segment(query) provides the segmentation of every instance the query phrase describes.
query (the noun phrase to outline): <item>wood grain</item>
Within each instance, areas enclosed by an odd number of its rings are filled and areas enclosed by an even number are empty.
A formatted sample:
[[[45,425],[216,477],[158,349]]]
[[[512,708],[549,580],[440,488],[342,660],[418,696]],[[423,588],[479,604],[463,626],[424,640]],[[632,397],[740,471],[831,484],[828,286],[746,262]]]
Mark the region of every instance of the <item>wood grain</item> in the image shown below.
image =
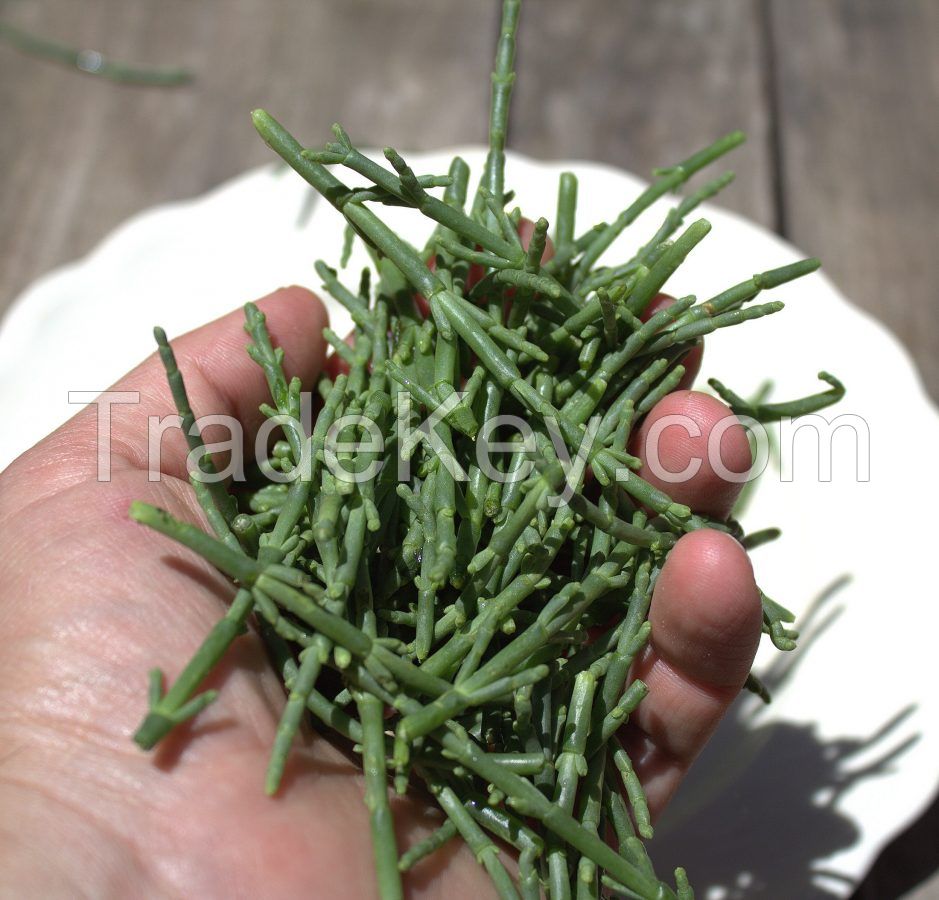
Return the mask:
[[[787,237],[822,258],[826,270],[848,297],[883,320],[912,351],[932,396],[939,399],[939,255],[936,251],[939,198],[939,52],[939,5],[933,0],[904,0],[888,3],[877,0],[775,0],[772,6],[783,208],[781,217]]]
[[[739,128],[748,133],[748,143],[727,161],[738,177],[719,202],[769,226],[774,220],[768,114],[764,100],[762,33],[758,5],[747,0],[709,0],[705,3],[671,0],[610,2],[606,0],[540,0],[529,6],[518,49],[518,80],[510,139],[513,147],[540,158],[580,158],[608,162],[648,177],[653,168],[675,163],[725,133]]]
[[[199,0],[82,0],[15,0],[0,5],[0,15],[17,25],[68,43],[98,48],[117,59],[190,67],[197,75],[193,86],[176,89],[130,87],[89,77],[0,45],[0,105],[6,117],[0,133],[0,164],[4,182],[0,204],[0,311],[34,277],[89,250],[120,221],[154,203],[193,196],[271,156],[254,132],[247,113],[264,105],[310,143],[329,140],[330,123],[340,119],[359,143],[391,143],[406,150],[485,140],[489,64],[498,11],[492,4],[467,4],[457,0],[370,2],[366,0]]]
[[[88,0],[84,2],[9,0],[0,9],[6,19],[50,37],[100,49],[119,59],[189,66],[198,75],[192,87],[166,91],[109,84],[0,47],[0,98],[10,127],[0,130],[0,159],[7,182],[0,198],[0,310],[36,275],[86,252],[126,216],[154,203],[195,195],[270,156],[252,132],[246,112],[263,104],[309,142],[328,139],[328,125],[339,118],[357,141],[419,149],[484,139],[490,60],[499,4],[456,0],[344,0],[204,0],[198,4],[180,0]],[[723,132],[743,126],[752,139],[731,161],[739,177],[724,202],[764,223],[773,222],[766,115],[761,99],[760,36],[753,5],[746,0],[727,0],[691,7],[682,0],[642,2],[539,0],[528,5],[519,51],[520,79],[509,141],[514,148],[540,156],[595,158],[643,172],[681,158]]]

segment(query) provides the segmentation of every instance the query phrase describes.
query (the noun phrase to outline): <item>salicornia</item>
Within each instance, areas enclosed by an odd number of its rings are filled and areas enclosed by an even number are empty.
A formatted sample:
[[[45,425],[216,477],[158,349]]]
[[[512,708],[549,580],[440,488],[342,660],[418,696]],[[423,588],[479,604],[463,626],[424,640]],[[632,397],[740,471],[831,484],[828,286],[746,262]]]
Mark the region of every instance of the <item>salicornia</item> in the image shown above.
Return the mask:
[[[507,208],[505,148],[520,0],[505,0],[492,87],[489,152],[476,192],[468,194],[468,166],[457,157],[446,174],[416,175],[398,152],[386,149],[384,163],[367,158],[339,125],[324,149],[306,149],[266,111],[253,113],[254,125],[268,146],[341,213],[348,225],[342,263],[353,240],[362,240],[374,264],[355,287],[322,261],[315,266],[326,290],[349,312],[355,327],[350,339],[326,332],[344,371],[309,387],[290,377],[258,307],[245,308],[250,356],[263,370],[272,396],[261,412],[275,420],[280,435],[252,481],[230,492],[220,481],[200,436],[172,350],[158,328],[159,349],[196,465],[190,476],[214,537],[145,504],[133,504],[131,516],[197,552],[238,584],[233,604],[168,690],[158,669],[151,673],[150,709],[134,738],[146,750],[217,697],[198,686],[245,626],[258,629],[288,695],[267,770],[266,791],[278,791],[293,739],[305,715],[361,757],[380,896],[401,897],[403,873],[457,836],[467,842],[502,897],[692,897],[684,870],[676,870],[673,888],[656,877],[642,842],[653,834],[648,805],[633,762],[614,736],[648,692],[630,668],[650,636],[648,613],[656,578],[678,537],[697,528],[719,528],[754,546],[777,535],[768,529],[745,538],[738,524],[697,514],[639,476],[629,437],[651,407],[681,381],[686,356],[704,334],[780,311],[781,302],[751,303],[757,295],[817,269],[816,259],[761,273],[701,303],[689,296],[647,315],[661,288],[711,230],[705,218],[685,224],[688,214],[732,180],[724,174],[678,203],[631,259],[601,266],[604,251],[654,202],[743,141],[735,132],[667,170],[612,222],[585,229],[577,218],[577,177],[560,176],[552,258],[543,262],[550,224],[538,218],[527,246],[519,238],[520,211]],[[442,811],[442,825],[415,847],[397,846],[388,790],[403,791],[420,782]],[[829,390],[789,403],[748,402],[716,381],[712,386],[736,413],[763,422],[819,410],[844,394],[838,379],[822,373]],[[428,247],[421,252],[382,221],[381,206],[413,208],[436,224]],[[764,629],[781,650],[795,646],[791,613],[763,594]],[[506,845],[519,852],[517,877],[499,859]],[[341,179],[343,166],[371,184],[352,188]],[[313,416],[304,417],[301,387],[313,389]],[[747,687],[766,693],[752,676]]]

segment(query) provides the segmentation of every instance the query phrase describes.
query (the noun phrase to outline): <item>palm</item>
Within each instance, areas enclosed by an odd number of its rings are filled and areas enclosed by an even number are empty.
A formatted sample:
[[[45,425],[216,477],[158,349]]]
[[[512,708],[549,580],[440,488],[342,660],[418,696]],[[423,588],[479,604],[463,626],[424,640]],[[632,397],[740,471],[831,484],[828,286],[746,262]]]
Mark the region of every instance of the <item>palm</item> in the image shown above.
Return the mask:
[[[0,705],[7,713],[3,746],[13,748],[3,774],[3,788],[13,794],[39,792],[51,803],[48,813],[67,837],[62,850],[77,853],[76,866],[83,862],[71,835],[107,849],[108,865],[101,878],[129,878],[160,894],[289,897],[309,895],[362,897],[371,894],[370,846],[361,785],[352,764],[325,740],[308,741],[294,755],[281,796],[272,801],[263,794],[263,775],[283,699],[281,685],[267,664],[260,641],[251,632],[238,640],[212,679],[225,699],[168,739],[152,757],[141,753],[129,739],[144,710],[144,672],[155,662],[179,666],[221,614],[232,592],[223,579],[199,562],[166,549],[163,542],[126,520],[123,513],[132,498],[143,498],[190,520],[197,515],[186,484],[174,478],[151,484],[142,470],[124,469],[108,485],[85,480],[21,511],[5,536],[42,535],[42,572],[6,553],[6,596],[29,596],[38,573],[43,580],[40,603],[24,603],[12,630],[18,651],[3,656]],[[453,860],[447,876],[475,877],[475,863]],[[407,803],[409,830],[421,816],[417,803]],[[85,884],[93,896],[108,893]]]
[[[263,794],[263,777],[284,695],[253,632],[239,638],[211,678],[222,691],[220,700],[165,741],[154,754],[144,754],[129,740],[145,709],[145,672],[159,664],[172,679],[232,598],[230,584],[198,559],[127,520],[131,500],[145,500],[193,522],[200,516],[183,473],[182,438],[164,442],[165,478],[151,483],[144,466],[146,414],[167,414],[171,404],[152,361],[129,375],[123,387],[142,390],[141,408],[116,408],[112,426],[114,465],[110,483],[95,480],[94,416],[83,413],[9,468],[0,481],[0,610],[6,641],[0,660],[0,833],[4,833],[0,870],[13,886],[42,886],[44,895],[70,895],[78,888],[93,896],[145,894],[273,897],[374,895],[367,815],[356,767],[325,739],[306,739],[294,750],[280,796],[273,800]],[[652,649],[642,665],[653,692],[628,740],[645,745],[639,756],[653,806],[660,808],[737,688],[752,655],[754,619],[730,608],[736,635],[721,637],[738,657],[724,662],[726,679],[694,675],[693,692],[667,679],[683,668],[666,645]],[[228,317],[186,338],[180,358],[184,373],[187,345],[197,374],[189,382],[197,412],[222,410],[252,420],[264,385],[249,367],[224,372],[225,383],[199,377],[199,359],[216,350],[228,357],[241,340],[236,319]],[[322,313],[300,292],[283,292],[280,301],[267,304],[273,332],[287,349],[288,365],[309,379],[322,360],[308,338],[322,326]],[[487,878],[466,850],[454,841],[448,851],[411,873],[411,892],[487,895]],[[419,799],[395,801],[402,847],[437,821]],[[729,575],[745,595],[753,578],[745,569]],[[656,593],[656,605],[666,612],[670,601]],[[674,718],[675,705],[684,709],[681,723]],[[656,677],[663,686],[656,702]]]

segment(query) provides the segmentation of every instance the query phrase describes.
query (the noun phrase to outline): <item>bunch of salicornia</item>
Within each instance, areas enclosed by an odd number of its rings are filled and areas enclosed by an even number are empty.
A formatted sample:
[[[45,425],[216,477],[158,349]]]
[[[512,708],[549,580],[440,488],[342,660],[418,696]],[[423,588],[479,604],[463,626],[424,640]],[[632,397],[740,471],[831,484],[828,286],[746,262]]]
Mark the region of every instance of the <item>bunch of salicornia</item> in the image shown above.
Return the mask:
[[[343,373],[319,379],[313,427],[304,428],[299,379],[289,378],[257,307],[246,306],[249,353],[266,374],[272,400],[261,408],[283,432],[261,468],[284,476],[232,494],[212,474],[171,348],[158,329],[160,351],[197,467],[191,478],[214,537],[145,504],[134,504],[131,516],[199,553],[238,584],[232,605],[167,692],[159,669],[151,674],[150,709],[135,738],[146,749],[215,698],[197,688],[237,635],[254,622],[289,693],[267,771],[267,792],[277,791],[293,738],[306,715],[362,759],[380,896],[401,897],[401,873],[457,835],[467,842],[503,897],[691,897],[682,869],[673,889],[656,878],[641,839],[652,836],[648,807],[631,760],[614,736],[646,694],[646,685],[630,676],[631,664],[650,637],[648,610],[655,580],[678,536],[703,527],[728,531],[750,547],[775,535],[767,531],[746,538],[737,524],[701,516],[641,478],[628,447],[635,424],[683,377],[683,357],[704,334],[778,311],[778,302],[752,303],[760,293],[817,269],[812,259],[754,276],[701,303],[689,296],[648,317],[646,311],[669,277],[710,230],[704,219],[683,227],[687,214],[731,180],[723,175],[680,202],[633,259],[599,267],[601,254],[651,203],[744,140],[733,133],[667,170],[616,219],[576,233],[577,180],[568,172],[560,177],[552,259],[543,263],[549,222],[539,218],[526,248],[518,237],[520,211],[506,211],[504,148],[519,1],[506,0],[492,86],[490,149],[479,187],[467,206],[469,168],[457,157],[446,175],[416,175],[396,151],[385,151],[390,169],[364,156],[340,127],[324,150],[306,150],[265,111],[254,112],[255,127],[278,155],[341,212],[374,261],[353,290],[322,262],[316,266],[328,292],[348,310],[356,328],[348,341],[326,330]],[[401,852],[394,834],[388,789],[404,792],[413,778],[427,787],[446,818],[427,839]],[[843,395],[837,380],[823,373],[830,390],[792,403],[755,405],[714,384],[734,410],[765,422],[820,409]],[[373,211],[384,203],[417,209],[437,224],[426,249],[419,252]],[[501,415],[524,419],[530,433],[486,458],[476,452]],[[792,615],[764,596],[764,629],[779,648],[793,647]],[[350,188],[324,166],[342,165],[365,177],[370,187]],[[499,859],[506,844],[518,850],[517,880]],[[747,687],[766,694],[752,675]]]

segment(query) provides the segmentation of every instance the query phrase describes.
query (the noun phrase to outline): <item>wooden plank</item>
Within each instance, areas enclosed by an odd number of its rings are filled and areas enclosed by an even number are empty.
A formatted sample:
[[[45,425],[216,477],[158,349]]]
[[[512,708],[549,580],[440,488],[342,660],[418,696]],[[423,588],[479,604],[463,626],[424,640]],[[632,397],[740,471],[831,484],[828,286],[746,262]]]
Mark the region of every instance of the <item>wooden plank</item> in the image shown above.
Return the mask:
[[[726,164],[737,172],[737,181],[718,201],[767,226],[774,222],[771,158],[768,152],[769,122],[765,106],[762,64],[765,51],[758,4],[745,0],[709,0],[705,3],[682,0],[577,0],[542,0],[528,5],[518,52],[519,76],[510,139],[515,148],[538,157],[591,159],[608,162],[648,178],[653,168],[675,163],[726,132],[741,128],[750,139]]]
[[[176,90],[140,89],[101,82],[0,47],[0,101],[8,115],[0,137],[0,163],[7,179],[0,201],[0,311],[33,277],[88,250],[122,219],[153,203],[194,195],[270,156],[253,134],[246,113],[265,104],[310,143],[327,139],[330,122],[340,118],[357,141],[426,149],[443,144],[484,141],[489,72],[499,4],[411,0],[243,0],[236,6],[221,0],[163,0],[158,4],[141,0],[45,0],[40,5],[14,0],[0,9],[6,19],[50,37],[106,51],[116,59],[191,66],[198,74],[194,86]],[[724,201],[765,223],[773,220],[765,121],[760,90],[758,24],[749,0],[727,0],[706,4],[605,0],[539,0],[526,6],[520,48],[519,113],[512,122],[511,145],[536,156],[597,158],[641,172],[676,160],[721,132],[743,126],[752,140],[733,160],[739,179]]]
[[[934,0],[905,0],[888,4],[880,0],[773,0],[771,26],[775,38],[780,142],[784,203],[783,218],[791,240],[822,258],[826,271],[853,301],[881,318],[911,350],[934,397],[939,397],[939,317],[936,313],[939,256],[936,252],[936,212],[939,207],[939,169],[935,163],[939,139],[939,7]]]
[[[104,51],[117,60],[189,66],[198,75],[192,87],[173,89],[139,88],[108,83],[22,54],[0,43],[0,106],[4,111],[4,126],[0,131],[0,170],[5,178],[0,200],[0,312],[29,281],[52,267],[85,253],[123,219],[154,203],[192,196],[272,156],[254,133],[247,112],[265,105],[310,144],[330,141],[329,125],[339,119],[359,143],[394,144],[403,150],[485,140],[489,69],[498,10],[456,0],[372,2],[368,0],[247,0],[234,4],[221,0],[82,0],[50,0],[0,3],[3,19],[51,38]]]

